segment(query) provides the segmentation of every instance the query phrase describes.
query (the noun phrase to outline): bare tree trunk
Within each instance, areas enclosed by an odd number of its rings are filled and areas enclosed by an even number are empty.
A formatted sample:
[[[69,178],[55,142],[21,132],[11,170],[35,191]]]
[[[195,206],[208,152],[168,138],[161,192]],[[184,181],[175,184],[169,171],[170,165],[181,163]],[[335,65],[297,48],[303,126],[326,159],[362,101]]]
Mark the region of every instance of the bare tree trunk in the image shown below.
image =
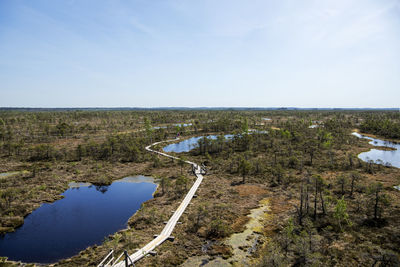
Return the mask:
[[[315,179],[315,188],[314,203],[314,220],[316,220],[317,214],[317,207],[318,191],[318,181],[319,180]]]
[[[341,194],[343,197],[344,193],[344,186],[345,182],[343,181],[342,180],[341,187]]]
[[[353,159],[351,154],[349,154],[349,163],[351,170],[353,167]]]
[[[307,176],[306,183],[306,197],[305,201],[306,213],[308,216],[309,212],[309,179]]]
[[[353,195],[354,183],[355,177],[352,177],[351,184],[351,188],[350,197],[354,196]]]
[[[326,215],[325,205],[322,193],[322,190],[320,190],[320,194],[321,204],[322,212],[323,210],[323,215]]]
[[[303,180],[301,184],[300,200],[299,218],[299,225],[302,225],[303,209],[303,204],[304,200],[303,202],[304,195],[303,184]]]
[[[376,196],[374,208],[374,218],[375,220],[379,217],[377,216],[378,214],[378,206],[379,196],[379,192],[377,189],[376,194]]]

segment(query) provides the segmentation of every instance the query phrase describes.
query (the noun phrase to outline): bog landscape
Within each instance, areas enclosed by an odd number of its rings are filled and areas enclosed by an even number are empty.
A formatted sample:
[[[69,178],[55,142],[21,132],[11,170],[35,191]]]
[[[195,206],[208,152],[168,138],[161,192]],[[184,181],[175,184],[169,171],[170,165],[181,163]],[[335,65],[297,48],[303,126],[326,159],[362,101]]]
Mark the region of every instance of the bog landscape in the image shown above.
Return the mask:
[[[100,264],[112,249],[115,260],[124,250],[130,255],[150,242],[160,234],[196,181],[193,166],[184,161],[194,162],[202,171],[203,180],[173,229],[172,236],[150,251],[140,252],[147,255],[134,264],[139,266],[181,265],[186,266],[235,266],[334,265],[394,266],[399,263],[400,158],[398,149],[400,112],[394,111],[224,110],[127,110],[1,111],[1,170],[0,187],[1,225],[0,252],[4,266],[12,266],[30,262],[63,266],[92,266]],[[171,158],[153,152],[158,151],[177,158]],[[153,142],[152,151],[146,150]]]
[[[173,266],[190,267],[343,267],[362,266],[373,267],[400,266],[400,0],[251,0],[0,0],[0,267],[35,267],[48,266],[83,267]]]

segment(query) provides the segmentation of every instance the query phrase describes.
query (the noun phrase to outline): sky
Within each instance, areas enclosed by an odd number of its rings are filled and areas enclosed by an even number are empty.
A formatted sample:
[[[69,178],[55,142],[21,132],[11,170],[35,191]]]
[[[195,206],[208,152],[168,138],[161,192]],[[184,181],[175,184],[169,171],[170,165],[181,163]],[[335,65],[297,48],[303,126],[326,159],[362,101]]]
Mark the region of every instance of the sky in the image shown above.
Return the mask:
[[[285,107],[400,108],[400,0],[241,0],[62,0],[0,0],[0,107]]]

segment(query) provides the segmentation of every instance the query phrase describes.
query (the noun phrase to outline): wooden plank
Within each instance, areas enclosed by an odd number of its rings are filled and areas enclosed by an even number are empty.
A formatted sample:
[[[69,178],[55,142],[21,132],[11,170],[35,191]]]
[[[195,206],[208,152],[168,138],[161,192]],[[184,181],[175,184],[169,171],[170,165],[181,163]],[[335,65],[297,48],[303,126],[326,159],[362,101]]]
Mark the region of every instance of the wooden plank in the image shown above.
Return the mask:
[[[156,247],[160,245],[166,240],[174,240],[174,238],[171,234],[179,220],[181,216],[189,204],[193,197],[198,197],[195,194],[203,179],[201,167],[197,164],[189,161],[184,161],[193,166],[194,170],[194,174],[197,178],[195,182],[179,206],[174,212],[169,221],[167,221],[165,226],[162,231],[159,235],[154,235],[154,239],[131,255],[129,256],[133,262],[135,262],[141,259],[147,254],[153,254]],[[153,146],[161,143],[175,141],[180,139],[178,138],[175,139],[153,143],[145,148],[147,151],[161,155],[167,157],[180,160],[179,158],[169,155],[165,153],[153,150],[150,148]],[[122,261],[113,266],[120,267],[124,267],[124,262]]]

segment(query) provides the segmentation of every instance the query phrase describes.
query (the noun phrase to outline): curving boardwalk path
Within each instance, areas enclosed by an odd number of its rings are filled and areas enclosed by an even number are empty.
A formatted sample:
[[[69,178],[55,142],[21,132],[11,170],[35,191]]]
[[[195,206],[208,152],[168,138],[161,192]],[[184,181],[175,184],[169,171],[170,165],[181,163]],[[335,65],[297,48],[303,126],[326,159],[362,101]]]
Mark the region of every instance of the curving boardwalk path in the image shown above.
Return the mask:
[[[171,237],[172,232],[178,221],[181,216],[189,204],[202,181],[203,177],[201,171],[201,167],[195,163],[189,161],[185,161],[186,163],[191,164],[194,168],[197,179],[177,209],[167,223],[162,232],[151,241],[143,247],[134,253],[129,256],[130,260],[129,264],[134,263],[139,260],[146,255],[151,252],[158,246]],[[150,148],[153,146],[161,143],[175,141],[179,139],[180,138],[169,140],[154,143],[150,145],[145,148],[146,150],[166,157],[175,159],[180,160],[179,158],[169,155],[165,153],[153,150]],[[125,261],[120,262],[115,264],[106,264],[100,263],[99,266],[106,266],[125,267]],[[122,253],[121,256],[115,261],[117,261],[122,257]]]

